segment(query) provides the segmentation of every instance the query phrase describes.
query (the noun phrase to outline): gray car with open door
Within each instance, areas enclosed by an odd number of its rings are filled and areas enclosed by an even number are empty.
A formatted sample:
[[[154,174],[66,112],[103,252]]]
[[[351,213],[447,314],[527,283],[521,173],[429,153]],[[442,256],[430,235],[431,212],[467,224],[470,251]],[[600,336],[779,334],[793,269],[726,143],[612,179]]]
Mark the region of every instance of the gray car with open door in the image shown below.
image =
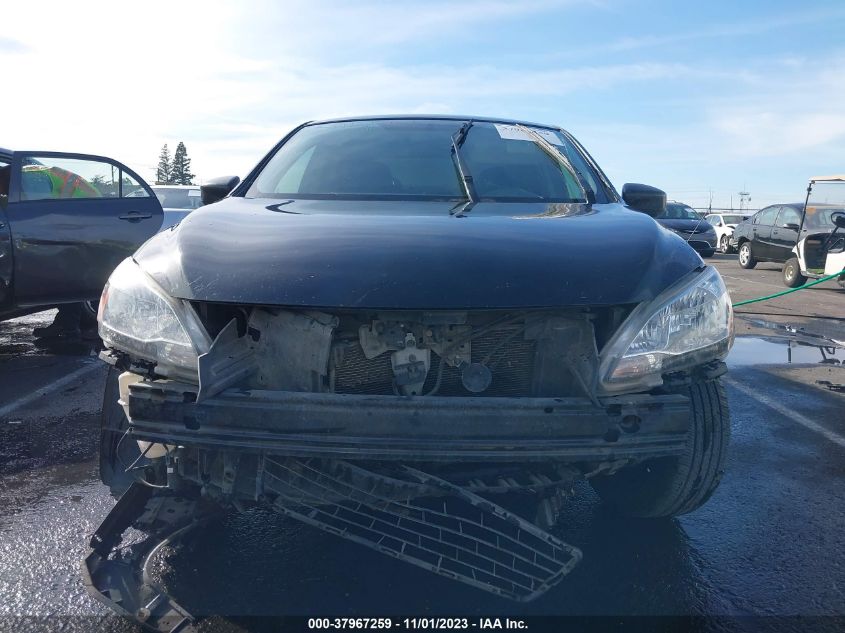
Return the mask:
[[[97,300],[108,277],[116,266],[159,230],[163,215],[161,204],[148,185],[132,170],[111,158],[74,153],[14,151],[0,149],[0,320],[61,304]]]

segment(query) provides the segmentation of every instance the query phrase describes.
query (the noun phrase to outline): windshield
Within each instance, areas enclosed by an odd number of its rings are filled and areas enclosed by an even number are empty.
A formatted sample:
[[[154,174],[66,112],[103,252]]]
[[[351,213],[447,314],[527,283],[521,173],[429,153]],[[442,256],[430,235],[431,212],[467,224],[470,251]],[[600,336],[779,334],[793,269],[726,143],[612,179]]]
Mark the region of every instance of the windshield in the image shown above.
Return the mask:
[[[834,226],[832,218],[833,214],[845,212],[845,182],[814,182],[807,203],[805,222],[805,227],[809,230],[831,230]]]
[[[299,130],[277,151],[248,190],[246,197],[333,199],[444,200],[466,200],[466,195],[452,150],[452,137],[464,122],[455,120],[366,120],[309,125]],[[460,148],[460,158],[472,180],[478,200],[486,201],[586,202],[585,195],[599,203],[610,201],[610,196],[585,158],[563,134],[549,129],[531,128],[568,160],[576,174],[542,148],[532,135],[513,125],[473,122]]]
[[[665,210],[660,214],[654,217],[658,219],[671,219],[694,220],[701,220],[700,216],[690,207],[686,205],[677,203],[667,203]]]
[[[158,187],[152,186],[153,191],[160,202],[163,208],[190,210],[195,209],[202,205],[201,198],[201,194],[199,188],[184,188]]]

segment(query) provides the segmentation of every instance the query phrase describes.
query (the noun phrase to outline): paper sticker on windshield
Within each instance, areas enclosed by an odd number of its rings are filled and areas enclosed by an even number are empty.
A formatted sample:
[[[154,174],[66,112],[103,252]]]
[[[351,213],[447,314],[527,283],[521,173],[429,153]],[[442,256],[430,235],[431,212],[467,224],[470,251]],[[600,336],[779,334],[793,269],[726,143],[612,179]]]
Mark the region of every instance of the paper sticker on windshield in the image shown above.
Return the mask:
[[[493,124],[502,139],[513,140],[524,140],[529,141],[533,140],[528,134],[516,126],[507,124]],[[535,128],[529,128],[550,143],[557,146],[564,145],[557,133],[551,130]]]

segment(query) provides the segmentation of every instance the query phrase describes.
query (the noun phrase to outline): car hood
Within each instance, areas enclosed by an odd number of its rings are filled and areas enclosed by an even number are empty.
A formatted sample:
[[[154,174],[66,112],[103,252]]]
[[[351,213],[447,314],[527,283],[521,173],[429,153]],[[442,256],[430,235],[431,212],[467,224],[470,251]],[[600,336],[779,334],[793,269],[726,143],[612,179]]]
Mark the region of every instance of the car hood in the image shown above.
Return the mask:
[[[648,216],[616,204],[604,205],[481,203],[466,211],[456,211],[452,203],[422,202],[280,201],[232,198],[195,210],[177,226],[157,234],[136,253],[135,260],[173,297],[201,301],[328,308],[429,309],[481,309],[633,304],[649,299],[685,274],[703,265],[701,259],[677,236],[663,229]]]

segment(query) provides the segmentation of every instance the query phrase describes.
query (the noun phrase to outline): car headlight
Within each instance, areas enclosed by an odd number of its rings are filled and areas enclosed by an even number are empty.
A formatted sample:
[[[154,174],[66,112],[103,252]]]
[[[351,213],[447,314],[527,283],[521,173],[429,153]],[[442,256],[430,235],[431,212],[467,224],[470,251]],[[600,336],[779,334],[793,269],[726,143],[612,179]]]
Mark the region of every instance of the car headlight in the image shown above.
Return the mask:
[[[197,372],[197,357],[208,350],[208,337],[189,305],[168,295],[129,257],[115,269],[104,288],[99,306],[98,319],[100,336],[106,345],[157,364],[157,371],[166,375],[196,376]]]
[[[729,294],[718,272],[711,266],[701,271],[695,271],[666,290],[653,300],[634,309],[600,354],[599,376],[602,389],[605,393],[651,388],[662,384],[662,374],[695,366],[704,362],[725,358],[733,342],[733,314]]]

